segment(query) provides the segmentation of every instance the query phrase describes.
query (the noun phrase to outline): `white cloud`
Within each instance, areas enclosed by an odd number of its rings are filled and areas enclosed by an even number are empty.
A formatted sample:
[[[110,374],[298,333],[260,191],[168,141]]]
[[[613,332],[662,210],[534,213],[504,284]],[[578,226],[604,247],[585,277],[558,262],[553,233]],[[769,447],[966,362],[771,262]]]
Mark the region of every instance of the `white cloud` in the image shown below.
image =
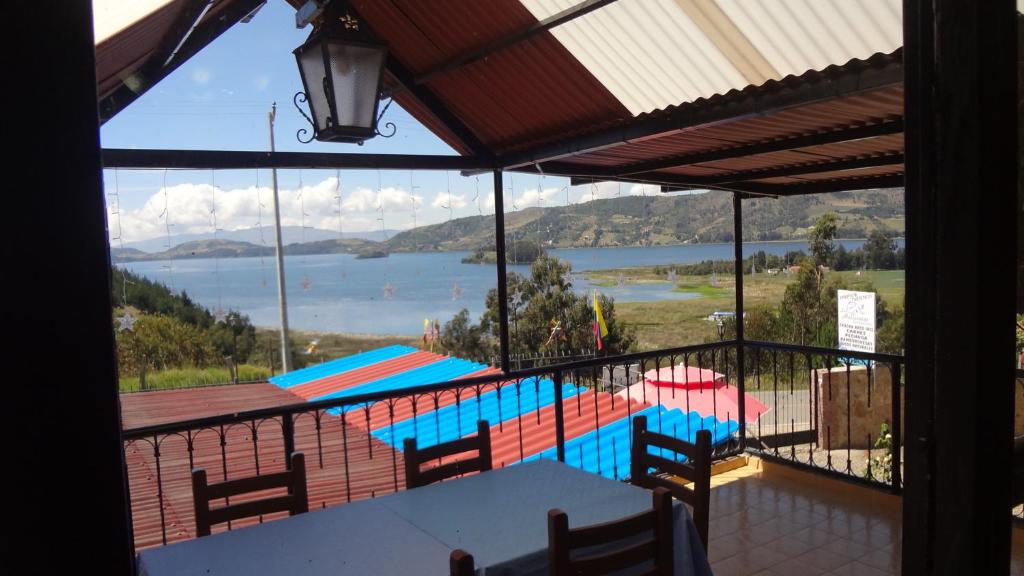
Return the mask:
[[[623,185],[617,182],[603,181],[574,187],[579,195],[579,202],[582,203],[594,200],[618,197],[623,195]]]
[[[629,194],[635,196],[640,196],[644,195],[649,196],[657,195],[661,193],[661,188],[659,185],[647,184],[633,184],[629,190]]]
[[[523,190],[515,200],[516,206],[520,209],[531,207],[550,205],[557,201],[563,190],[558,188],[546,188],[539,192],[537,188]]]
[[[466,207],[469,203],[465,194],[459,195],[448,192],[439,192],[435,197],[431,204],[432,207],[448,210],[450,208],[454,210],[458,210]]]
[[[253,79],[253,83],[256,90],[261,92],[265,90],[268,86],[270,82],[270,77],[264,74],[260,74]]]
[[[413,208],[421,206],[423,201],[422,196],[415,196],[402,189],[392,187],[384,188],[378,193],[366,187],[360,187],[349,193],[343,193],[343,199],[342,204],[343,210],[349,213],[375,213],[382,209],[386,212],[411,212]],[[334,178],[329,178],[332,196],[336,202],[334,194]]]
[[[122,240],[128,242],[160,237],[167,233],[166,226],[171,225],[171,235],[213,233],[215,199],[217,230],[234,230],[255,227],[262,217],[262,225],[273,225],[272,190],[267,186],[227,189],[217,188],[215,192],[210,184],[186,183],[168,187],[165,195],[162,188],[152,194],[140,208],[115,214],[116,205],[110,206],[110,226],[112,237],[117,234],[119,217]],[[387,228],[405,228],[411,225],[411,218],[389,218],[388,214],[407,213],[423,204],[423,198],[397,188],[385,188],[379,193],[364,187],[348,192],[342,190],[341,215],[339,211],[336,178],[330,177],[318,183],[304,186],[300,189],[279,189],[281,224],[287,226],[305,226],[336,231],[341,216],[343,230],[350,232],[376,230],[380,228],[380,209],[383,204]]]
[[[201,85],[205,85],[209,83],[213,76],[212,71],[204,67],[199,67],[192,71],[191,78],[194,83]]]

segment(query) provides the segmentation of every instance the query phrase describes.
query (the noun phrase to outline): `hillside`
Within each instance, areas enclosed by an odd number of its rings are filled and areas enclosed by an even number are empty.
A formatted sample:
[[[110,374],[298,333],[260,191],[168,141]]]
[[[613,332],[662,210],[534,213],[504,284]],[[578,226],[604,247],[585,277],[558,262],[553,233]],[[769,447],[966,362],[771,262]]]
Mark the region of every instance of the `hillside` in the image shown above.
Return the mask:
[[[531,240],[547,248],[654,245],[729,242],[733,239],[732,197],[726,192],[683,195],[627,196],[558,207],[528,208],[506,214],[505,220],[508,240]],[[809,228],[822,213],[833,211],[839,215],[838,238],[865,238],[874,229],[882,229],[901,237],[904,230],[902,189],[887,189],[772,199],[768,198],[745,200],[743,213],[744,241],[805,240]],[[355,238],[331,239],[289,244],[284,249],[286,255],[303,255],[345,253],[382,254],[397,252],[494,250],[494,215],[461,218],[397,233],[384,243]],[[173,259],[247,257],[273,254],[273,248],[242,241],[223,239],[187,241],[166,251],[149,253],[132,248],[111,250],[115,262]]]
[[[269,256],[274,256],[274,249],[271,245],[266,247],[250,243],[230,240],[212,239],[185,242],[165,251],[149,253],[132,248],[113,248],[110,253],[114,262],[123,262],[157,260],[176,260],[210,258],[223,258]],[[380,246],[380,243],[361,239],[348,239],[342,240],[335,239],[312,242],[290,244],[284,247],[285,255],[302,255],[344,253],[355,253]]]
[[[552,248],[728,242],[733,240],[732,195],[721,193],[648,197],[628,196],[560,207],[530,208],[506,214],[505,223],[509,238],[530,239]],[[834,210],[840,217],[839,238],[864,238],[874,229],[883,229],[901,237],[903,233],[903,192],[900,188],[866,192],[847,192],[776,199],[745,200],[743,213],[744,241],[806,239],[808,229],[821,214]],[[391,251],[473,250],[494,246],[494,216],[472,216],[401,232],[388,241]]]

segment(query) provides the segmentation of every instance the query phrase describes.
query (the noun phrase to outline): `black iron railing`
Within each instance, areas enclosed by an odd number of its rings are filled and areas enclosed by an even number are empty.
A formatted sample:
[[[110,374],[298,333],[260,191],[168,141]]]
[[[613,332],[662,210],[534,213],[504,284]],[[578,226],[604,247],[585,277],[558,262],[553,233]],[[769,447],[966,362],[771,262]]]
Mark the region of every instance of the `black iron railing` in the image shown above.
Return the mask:
[[[754,421],[748,418],[747,447],[749,451],[770,459],[786,461],[869,483],[887,485],[895,492],[902,488],[902,435],[903,357],[893,355],[746,341],[745,389],[748,395],[767,406],[768,411]]]
[[[478,418],[488,419],[492,427],[492,452],[496,468],[538,457],[551,457],[618,480],[627,477],[631,418],[646,409],[650,428],[664,425],[663,433],[686,437],[697,427],[709,427],[717,441],[714,452],[716,459],[748,452],[900,489],[899,410],[892,410],[887,419],[892,435],[886,450],[874,447],[879,435],[868,432],[863,456],[854,443],[840,448],[837,426],[847,426],[847,439],[863,426],[849,408],[856,403],[830,403],[827,395],[842,389],[837,377],[822,372],[827,367],[844,366],[854,377],[841,393],[873,402],[882,393],[878,375],[883,366],[892,371],[892,382],[900,383],[900,357],[747,342],[743,367],[738,366],[736,342],[726,341],[673,349],[586,360],[389,391],[329,399],[127,430],[124,434],[136,545],[141,548],[191,537],[193,528],[190,471],[201,466],[214,481],[285,469],[288,454],[299,449],[307,455],[310,507],[324,507],[403,490],[401,441],[411,435],[428,444],[472,433]],[[708,419],[679,418],[675,408],[686,414],[702,410]],[[766,413],[751,412],[751,397],[770,408]],[[844,363],[842,357],[874,362],[862,368]],[[899,385],[891,389],[891,406],[901,406]],[[873,467],[865,463],[885,452],[890,458]],[[661,380],[662,385],[643,385],[645,379]],[[864,385],[856,372],[869,371]],[[845,422],[833,412],[845,410]]]

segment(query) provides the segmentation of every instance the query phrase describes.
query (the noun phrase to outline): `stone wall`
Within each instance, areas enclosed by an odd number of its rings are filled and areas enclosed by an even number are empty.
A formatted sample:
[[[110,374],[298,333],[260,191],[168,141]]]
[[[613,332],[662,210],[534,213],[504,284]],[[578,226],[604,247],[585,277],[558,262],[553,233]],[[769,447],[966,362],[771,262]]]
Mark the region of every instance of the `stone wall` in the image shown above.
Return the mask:
[[[892,425],[892,373],[888,365],[876,364],[870,370],[864,366],[857,366],[817,370],[818,383],[817,396],[818,435],[819,447],[825,449],[868,449],[880,435],[882,423]]]

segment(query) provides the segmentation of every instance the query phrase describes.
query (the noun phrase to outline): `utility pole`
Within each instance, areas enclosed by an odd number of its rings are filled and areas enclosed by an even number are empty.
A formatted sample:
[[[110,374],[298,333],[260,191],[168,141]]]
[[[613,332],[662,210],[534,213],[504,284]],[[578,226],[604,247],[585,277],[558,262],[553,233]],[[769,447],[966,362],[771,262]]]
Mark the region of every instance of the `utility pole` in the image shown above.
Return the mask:
[[[278,287],[281,330],[280,336],[282,365],[282,373],[291,372],[292,366],[288,333],[288,325],[284,263],[284,258],[282,246],[282,234],[281,230],[278,185],[276,168],[272,168],[272,177],[276,250],[276,263]],[[276,102],[272,104],[272,108],[268,115],[270,151],[275,152],[274,133],[274,125],[276,114]]]

